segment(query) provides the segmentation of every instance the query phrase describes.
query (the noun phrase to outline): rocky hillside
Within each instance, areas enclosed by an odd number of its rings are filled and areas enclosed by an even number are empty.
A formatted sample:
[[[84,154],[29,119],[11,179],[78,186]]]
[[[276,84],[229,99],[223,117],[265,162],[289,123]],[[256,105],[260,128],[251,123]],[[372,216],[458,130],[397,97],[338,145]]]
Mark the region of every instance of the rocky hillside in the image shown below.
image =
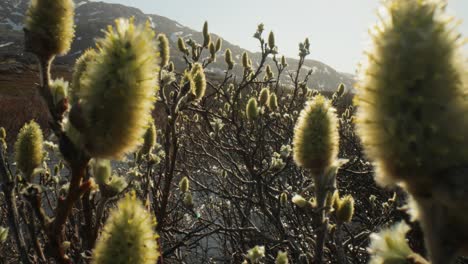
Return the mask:
[[[184,26],[172,20],[162,16],[145,14],[141,10],[123,5],[100,2],[92,2],[85,0],[75,0],[76,4],[76,34],[72,49],[67,55],[57,59],[57,63],[71,66],[84,50],[94,45],[95,39],[103,35],[102,29],[113,22],[118,17],[134,17],[139,23],[149,20],[156,31],[165,33],[170,40],[173,55],[178,53],[176,43],[179,36],[186,39],[191,38],[202,43],[202,36],[200,32]],[[22,30],[25,12],[30,0],[2,0],[0,7],[0,71],[20,70],[31,62],[31,57],[23,53],[23,35]],[[342,82],[348,87],[352,87],[353,75],[340,73],[324,63],[312,60],[307,60],[304,67],[304,74],[312,68],[313,74],[307,86],[321,90],[334,90]],[[218,61],[210,66],[208,70],[214,74],[222,74],[226,66],[222,57],[226,48],[230,48],[235,59],[239,62],[243,49],[225,40]],[[172,56],[177,69],[181,69],[183,64],[182,56]],[[289,70],[297,69],[297,59],[288,58]],[[259,53],[249,53],[254,60],[259,57]],[[289,78],[283,78],[282,82],[288,86]],[[212,32],[212,37],[215,41],[219,36]],[[235,70],[241,72],[241,66],[237,65]],[[256,25],[251,25],[254,31]]]

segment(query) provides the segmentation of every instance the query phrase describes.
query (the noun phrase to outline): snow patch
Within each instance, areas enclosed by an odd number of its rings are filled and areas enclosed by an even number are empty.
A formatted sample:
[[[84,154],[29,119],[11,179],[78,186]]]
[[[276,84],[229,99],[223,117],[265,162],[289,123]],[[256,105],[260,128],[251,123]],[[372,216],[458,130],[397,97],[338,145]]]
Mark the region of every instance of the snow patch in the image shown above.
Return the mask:
[[[91,12],[89,15],[89,16],[93,16],[104,13],[103,11],[93,11],[95,12]]]
[[[152,17],[150,16],[148,16],[148,19],[150,23],[151,28],[154,28],[152,29],[156,28],[156,24],[154,22]]]
[[[15,43],[13,42],[6,42],[8,43],[0,44],[0,48],[6,47],[11,45]]]
[[[178,31],[180,32],[176,32],[172,33],[170,37],[171,41],[174,41],[172,42],[176,43],[178,39],[183,33],[182,31]]]
[[[178,23],[176,23],[175,26],[179,28],[184,28],[184,26],[183,26]]]
[[[23,14],[18,12],[14,12],[10,14],[13,15],[24,17],[23,16],[25,15]]]

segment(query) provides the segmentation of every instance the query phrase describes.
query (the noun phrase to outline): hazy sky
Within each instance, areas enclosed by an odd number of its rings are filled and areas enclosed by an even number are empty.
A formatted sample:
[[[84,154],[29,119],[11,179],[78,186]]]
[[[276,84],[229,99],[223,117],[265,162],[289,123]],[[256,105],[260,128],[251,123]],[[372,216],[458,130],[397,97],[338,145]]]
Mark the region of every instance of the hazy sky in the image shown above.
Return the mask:
[[[186,26],[200,31],[205,20],[209,21],[210,32],[218,34],[232,43],[252,51],[258,51],[258,41],[252,37],[258,23],[263,22],[267,32],[272,29],[275,34],[280,53],[292,57],[297,57],[298,43],[306,37],[310,37],[311,47],[311,54],[309,58],[319,60],[331,66],[340,71],[354,73],[367,39],[367,30],[371,24],[377,20],[375,12],[380,2],[379,0],[255,0],[175,0],[171,1],[153,0],[105,0],[105,2],[121,3],[139,8],[145,13],[161,15],[177,21]],[[460,30],[464,36],[468,38],[468,0],[449,0],[449,12],[464,20]]]

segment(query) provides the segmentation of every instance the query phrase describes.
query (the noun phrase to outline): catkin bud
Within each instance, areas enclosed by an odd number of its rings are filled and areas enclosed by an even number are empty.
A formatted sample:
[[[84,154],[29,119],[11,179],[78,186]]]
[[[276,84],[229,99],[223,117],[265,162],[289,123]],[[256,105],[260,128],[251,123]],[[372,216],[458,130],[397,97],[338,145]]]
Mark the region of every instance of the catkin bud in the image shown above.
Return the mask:
[[[87,125],[83,130],[87,150],[93,157],[106,158],[120,158],[125,154],[133,151],[141,142],[150,119],[156,92],[159,87],[156,77],[159,70],[156,46],[154,40],[154,33],[149,26],[135,26],[133,20],[117,19],[115,30],[110,26],[104,39],[99,40],[100,50],[94,63],[88,66],[87,73],[82,83],[81,100],[82,113]]]
[[[338,222],[341,223],[350,222],[354,213],[354,199],[352,196],[348,195],[344,197],[343,197],[339,203],[338,209],[335,212]]]
[[[183,54],[188,55],[188,53],[189,53],[187,48],[185,44],[185,41],[180,37],[179,36],[177,43],[178,48],[180,52],[185,53]]]
[[[345,88],[344,84],[342,82],[338,87],[336,93],[338,97],[340,97],[344,94]]]
[[[271,50],[273,50],[276,46],[275,41],[275,37],[273,32],[271,30],[268,37],[268,45]]]
[[[167,69],[168,72],[174,72],[175,68],[175,66],[173,62],[171,61],[168,66]]]
[[[420,210],[421,224],[432,263],[450,263],[455,256],[468,248],[467,214],[466,195],[467,183],[464,171],[468,162],[468,123],[466,117],[468,111],[466,63],[462,47],[464,40],[457,31],[452,18],[445,15],[447,1],[437,0],[425,0],[415,1],[395,0],[385,2],[381,20],[371,33],[373,42],[359,73],[357,105],[359,106],[357,116],[357,131],[361,138],[366,153],[376,163],[376,176],[379,183],[389,185],[401,184],[412,194]]]
[[[0,127],[0,139],[6,139],[6,130],[2,127]]]
[[[287,205],[288,201],[288,196],[286,192],[282,192],[284,193],[281,193],[280,198],[280,203],[282,207],[285,207]]]
[[[153,228],[156,224],[155,220],[152,216],[143,206],[140,201],[136,199],[135,194],[127,196],[119,201],[116,209],[112,210],[104,226],[102,234],[93,252],[92,264],[99,264],[124,263],[146,264],[155,263],[160,256],[158,244],[156,240],[159,236],[153,232]]]
[[[148,154],[152,151],[156,143],[157,134],[156,133],[156,127],[153,119],[151,118],[150,123],[149,121],[149,126],[146,131],[144,137],[144,142],[140,150],[140,153],[147,155]]]
[[[68,95],[69,85],[69,83],[62,78],[60,78],[50,81],[49,86],[53,99],[54,105],[58,106],[59,103],[62,103],[62,100],[67,99]]]
[[[112,170],[111,165],[109,160],[103,159],[98,159],[94,161],[93,168],[93,175],[95,180],[97,184],[106,184],[109,180],[111,176],[111,172]]]
[[[278,102],[277,97],[275,93],[271,93],[268,100],[268,106],[270,110],[271,111],[275,111],[278,107]]]
[[[41,165],[43,158],[43,134],[41,128],[36,122],[32,121],[30,123],[26,123],[21,129],[18,135],[15,145],[15,160],[17,164],[17,168],[22,172],[24,177],[29,181],[31,181],[33,171]]]
[[[276,258],[275,263],[276,264],[287,264],[289,263],[288,258],[287,252],[279,251]]]
[[[268,102],[270,96],[270,92],[268,87],[264,87],[260,92],[259,98],[259,102],[261,106],[265,106]]]
[[[281,64],[283,67],[287,67],[288,65],[285,57],[284,54],[281,58]]]
[[[254,98],[250,98],[247,104],[246,109],[246,115],[248,120],[254,120],[258,117],[259,113],[258,105],[257,104],[257,100]]]
[[[270,80],[274,78],[274,74],[272,70],[271,69],[270,65],[267,65],[266,68],[266,76],[267,80]]]
[[[157,39],[159,48],[160,56],[161,59],[160,64],[161,68],[166,66],[167,65],[168,65],[170,57],[170,51],[169,42],[165,34],[158,34]]]
[[[215,48],[216,52],[219,52],[221,50],[222,46],[222,39],[220,38],[218,38],[216,42]]]
[[[208,23],[209,22],[205,21],[203,27],[203,39],[204,37],[203,47],[208,47],[208,46],[211,42],[211,37],[209,33],[208,27]]]
[[[292,203],[293,203],[298,206],[298,207],[303,208],[309,205],[309,202],[304,198],[300,195],[295,195],[292,199]]]
[[[251,67],[251,63],[249,59],[248,53],[247,52],[243,52],[242,57],[242,64],[244,68],[249,68]]]
[[[294,159],[297,165],[311,170],[314,175],[322,173],[336,160],[338,152],[338,124],[335,110],[327,99],[321,95],[317,95],[313,100],[308,102],[305,107],[301,112],[295,127],[293,143],[294,147]]]
[[[8,237],[9,230],[10,229],[6,228],[0,226],[0,245],[1,245],[6,242],[6,241]]]
[[[192,92],[197,100],[201,100],[205,94],[206,90],[206,85],[207,85],[206,81],[206,77],[202,65],[198,63],[195,63],[191,71],[191,75],[193,76],[194,86]]]
[[[188,177],[184,177],[180,180],[179,185],[179,189],[184,193],[188,192],[190,184]]]
[[[41,57],[50,58],[56,55],[65,55],[70,49],[72,40],[74,36],[74,4],[73,0],[57,0],[53,1],[49,0],[32,0],[26,15],[25,26],[26,42],[27,50],[32,52]]]
[[[225,54],[225,61],[228,67],[228,70],[232,70],[234,66],[234,62],[232,58],[232,53],[230,49],[226,49]]]
[[[209,49],[211,61],[214,62],[216,59],[216,52],[217,52],[215,47],[215,43],[214,45],[212,41],[209,45]]]
[[[72,79],[72,86],[70,90],[70,96],[69,94],[70,103],[73,104],[79,101],[79,95],[81,88],[81,84],[83,76],[85,76],[88,65],[94,62],[95,59],[97,54],[95,50],[93,49],[87,49],[77,60],[74,67]]]
[[[389,17],[383,20],[373,32],[373,47],[367,54],[366,62],[360,70],[358,89],[361,91],[355,101],[359,107],[357,115],[357,129],[367,153],[378,165],[377,176],[380,183],[391,184],[403,180],[422,192],[427,192],[427,186],[432,180],[431,175],[441,170],[456,166],[468,164],[468,137],[464,136],[468,131],[468,123],[464,114],[468,112],[468,104],[465,98],[466,86],[463,82],[466,74],[461,47],[461,40],[443,13],[445,6],[442,1],[410,1],[396,0],[384,5]]]

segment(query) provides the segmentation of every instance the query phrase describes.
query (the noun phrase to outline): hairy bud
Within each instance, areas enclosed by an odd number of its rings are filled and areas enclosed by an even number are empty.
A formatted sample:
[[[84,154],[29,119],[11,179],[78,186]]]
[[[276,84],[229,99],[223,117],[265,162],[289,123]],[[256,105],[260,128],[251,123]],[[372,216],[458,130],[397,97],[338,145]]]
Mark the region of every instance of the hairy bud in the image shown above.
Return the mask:
[[[77,60],[74,67],[72,81],[72,86],[70,90],[70,92],[69,99],[71,104],[73,104],[79,100],[79,95],[81,87],[81,83],[83,76],[87,75],[86,74],[86,71],[89,64],[94,62],[95,59],[97,54],[95,50],[93,49],[87,49]]]
[[[135,194],[127,196],[119,201],[116,209],[112,210],[103,229],[103,232],[93,252],[93,264],[129,263],[142,264],[156,263],[160,255],[158,245],[156,239],[159,237],[152,231],[155,225],[155,221],[152,216],[142,205],[140,201],[136,199]]]
[[[22,172],[24,177],[29,181],[31,181],[33,171],[41,165],[43,158],[43,134],[41,129],[37,123],[32,121],[24,125],[21,129],[18,135],[15,145],[15,160],[17,164],[18,169]]]
[[[206,81],[206,77],[202,65],[198,63],[195,63],[191,71],[191,75],[193,76],[194,86],[192,92],[197,100],[201,100],[205,94],[206,90],[206,85],[207,85]]]
[[[278,108],[278,101],[277,97],[275,93],[271,93],[268,100],[268,106],[271,112],[272,111],[276,111]]]
[[[228,70],[232,70],[234,66],[234,62],[232,57],[232,53],[230,49],[226,49],[225,54],[225,61],[228,67]]]
[[[260,90],[259,101],[260,105],[263,106],[267,105],[270,95],[270,91],[268,87],[264,87],[266,88],[262,88],[261,92]]]
[[[100,50],[94,63],[88,66],[86,77],[82,82],[82,87],[80,92],[82,112],[87,125],[83,132],[85,139],[86,148],[93,157],[108,158],[120,158],[125,154],[133,151],[141,143],[149,122],[155,99],[155,94],[159,88],[156,77],[159,70],[157,62],[157,52],[154,40],[154,33],[149,26],[135,26],[133,20],[117,19],[115,29],[109,27],[105,38],[99,41]]]
[[[246,109],[246,116],[248,120],[254,120],[258,117],[259,113],[258,105],[257,104],[257,100],[254,98],[250,98],[247,104]]]
[[[169,42],[165,34],[158,34],[157,38],[159,49],[161,61],[160,63],[161,67],[166,67],[164,66],[168,65],[170,57],[170,51]]]
[[[295,126],[293,143],[294,147],[294,159],[297,165],[311,170],[316,175],[323,172],[336,160],[338,152],[338,123],[335,110],[327,99],[321,95],[317,95],[313,100],[308,102],[302,111]]]
[[[184,177],[180,180],[179,185],[179,189],[184,193],[188,192],[190,184],[188,177]]]
[[[32,0],[30,5],[27,11],[25,24],[26,36],[27,44],[27,49],[39,56],[42,56],[50,58],[56,55],[65,55],[70,49],[72,40],[74,36],[74,4],[73,0]]]

